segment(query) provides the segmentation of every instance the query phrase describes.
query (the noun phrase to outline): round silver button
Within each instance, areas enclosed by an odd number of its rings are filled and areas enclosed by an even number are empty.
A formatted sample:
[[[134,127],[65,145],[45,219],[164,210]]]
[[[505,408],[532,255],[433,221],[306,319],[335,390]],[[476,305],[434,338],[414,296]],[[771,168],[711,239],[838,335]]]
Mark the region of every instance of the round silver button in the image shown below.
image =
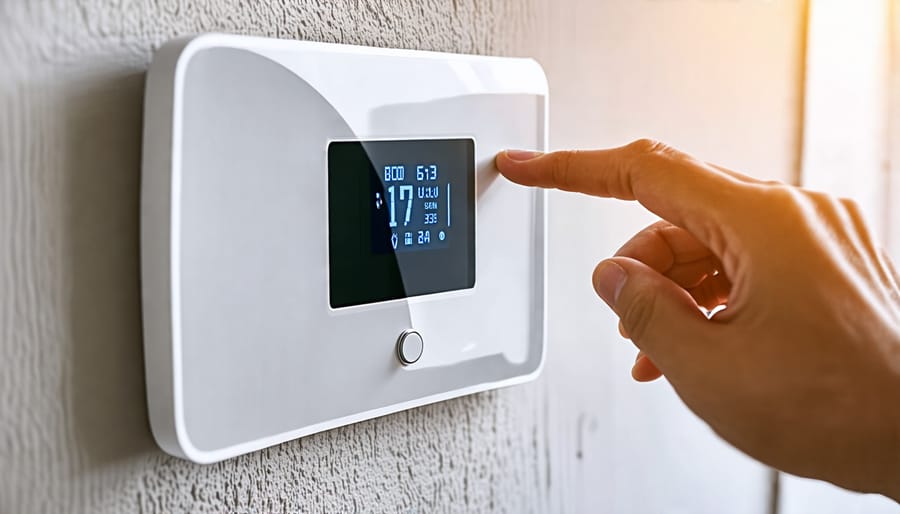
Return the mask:
[[[422,355],[424,347],[424,342],[422,337],[416,330],[406,330],[398,337],[397,348],[397,355],[402,364],[407,365],[412,364],[418,361]]]

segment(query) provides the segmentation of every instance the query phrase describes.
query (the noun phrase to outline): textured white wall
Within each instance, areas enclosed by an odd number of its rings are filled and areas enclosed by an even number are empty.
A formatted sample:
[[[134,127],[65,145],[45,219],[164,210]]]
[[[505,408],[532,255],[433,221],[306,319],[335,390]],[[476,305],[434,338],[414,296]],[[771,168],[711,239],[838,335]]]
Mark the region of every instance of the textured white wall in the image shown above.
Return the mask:
[[[313,436],[216,465],[199,467],[164,455],[153,444],[147,424],[143,388],[138,270],[138,204],[142,79],[153,48],[168,37],[214,30],[292,38],[479,53],[534,55],[544,63],[552,86],[551,143],[556,147],[617,144],[638,136],[656,136],[758,175],[791,178],[796,173],[799,110],[800,0],[715,2],[707,0],[447,0],[292,2],[68,0],[0,1],[0,424],[0,512],[453,511],[677,513],[765,512],[769,501],[766,471],[724,446],[690,415],[664,383],[639,387],[627,378],[633,350],[616,336],[614,320],[590,293],[590,268],[649,218],[636,208],[559,193],[552,197],[550,349],[545,376],[535,383],[434,405]]]

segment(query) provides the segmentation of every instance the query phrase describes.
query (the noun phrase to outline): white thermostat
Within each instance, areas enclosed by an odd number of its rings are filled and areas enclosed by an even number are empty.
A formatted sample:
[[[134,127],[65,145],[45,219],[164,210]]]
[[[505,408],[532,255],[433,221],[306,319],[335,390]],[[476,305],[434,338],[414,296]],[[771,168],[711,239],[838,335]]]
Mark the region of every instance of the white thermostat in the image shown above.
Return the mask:
[[[147,75],[142,180],[142,278],[147,395],[152,432],[165,452],[201,463],[217,461],[327,429],[425,404],[533,379],[542,367],[545,341],[546,214],[544,193],[510,183],[494,167],[494,154],[506,148],[545,149],[547,137],[547,83],[541,67],[533,60],[420,52],[211,34],[172,41],[157,51]]]

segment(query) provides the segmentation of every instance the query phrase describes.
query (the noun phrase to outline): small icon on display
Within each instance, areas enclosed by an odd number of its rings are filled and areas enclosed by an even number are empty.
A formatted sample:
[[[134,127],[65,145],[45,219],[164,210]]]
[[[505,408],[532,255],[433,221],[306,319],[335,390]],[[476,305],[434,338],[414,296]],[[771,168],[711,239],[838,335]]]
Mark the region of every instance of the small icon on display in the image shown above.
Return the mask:
[[[398,237],[396,233],[393,233],[391,237],[391,240],[392,246],[395,250],[396,249],[398,245]]]
[[[378,211],[381,207],[382,207],[384,203],[382,198],[380,192],[376,192],[375,197],[375,206]]]
[[[440,241],[444,241],[446,237],[446,235],[444,231],[440,231],[439,234],[439,239]]]
[[[412,233],[410,232],[406,232],[404,238],[404,242],[406,246],[408,246],[412,245],[413,241]]]

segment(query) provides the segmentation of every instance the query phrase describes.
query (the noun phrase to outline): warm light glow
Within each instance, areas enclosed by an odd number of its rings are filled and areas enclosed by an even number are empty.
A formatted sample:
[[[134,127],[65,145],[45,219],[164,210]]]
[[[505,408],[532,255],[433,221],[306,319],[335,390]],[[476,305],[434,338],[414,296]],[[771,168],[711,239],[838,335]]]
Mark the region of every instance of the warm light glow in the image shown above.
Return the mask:
[[[889,61],[888,0],[811,0],[808,32],[803,154],[803,184],[808,187],[856,199],[877,231],[883,233],[886,219],[886,194],[884,168],[887,152],[888,73]]]

